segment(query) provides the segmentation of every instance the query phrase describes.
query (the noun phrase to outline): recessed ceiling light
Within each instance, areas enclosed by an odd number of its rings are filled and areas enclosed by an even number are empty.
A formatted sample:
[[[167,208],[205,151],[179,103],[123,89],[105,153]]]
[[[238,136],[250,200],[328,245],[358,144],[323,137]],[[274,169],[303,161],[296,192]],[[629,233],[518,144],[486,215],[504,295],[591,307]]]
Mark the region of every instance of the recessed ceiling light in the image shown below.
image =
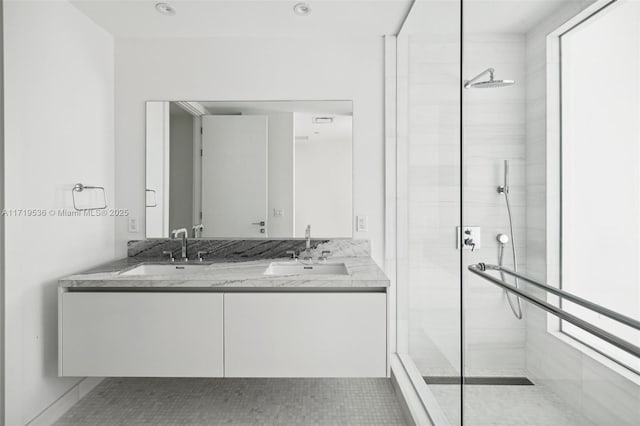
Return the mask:
[[[311,11],[311,10],[310,6],[306,3],[297,3],[293,8],[294,12],[298,15],[303,16],[308,15]]]
[[[158,12],[162,14],[172,16],[170,15],[175,15],[176,12],[174,8],[170,5],[166,3],[157,3],[155,6]]]

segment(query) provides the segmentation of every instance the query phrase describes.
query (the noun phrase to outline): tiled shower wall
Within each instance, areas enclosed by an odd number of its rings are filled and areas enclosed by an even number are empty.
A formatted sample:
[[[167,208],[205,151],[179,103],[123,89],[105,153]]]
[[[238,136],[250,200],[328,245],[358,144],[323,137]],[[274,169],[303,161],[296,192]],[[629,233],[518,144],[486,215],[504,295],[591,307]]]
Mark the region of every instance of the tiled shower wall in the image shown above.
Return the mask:
[[[409,222],[407,233],[409,248],[408,256],[409,288],[409,353],[423,375],[458,375],[460,363],[460,290],[459,253],[455,247],[455,231],[459,221],[459,152],[459,40],[455,33],[411,35],[408,39],[408,124],[408,145],[406,158],[399,158],[400,170],[404,159],[408,165],[407,185]]]
[[[547,331],[547,314],[540,310],[532,308],[526,311],[526,364],[528,376],[538,385],[546,386],[574,408],[599,425],[636,425],[640,417],[640,389],[637,378],[635,380],[618,373],[593,357],[562,341]],[[548,109],[547,90],[553,90],[547,79],[547,71],[559,64],[552,58],[547,58],[547,34],[557,28],[568,19],[593,2],[585,1],[570,4],[546,19],[530,31],[526,36],[527,90],[527,116],[526,187],[527,255],[526,262],[528,275],[547,281],[547,205],[546,201],[547,181],[547,158],[547,150],[558,149],[547,140],[547,133],[550,129],[547,120]]]
[[[497,186],[503,185],[504,159],[510,163],[510,198],[519,268],[524,268],[526,244],[525,225],[525,35],[500,33],[465,34],[464,74],[463,79],[470,79],[489,67],[495,68],[496,79],[514,79],[515,85],[491,89],[466,89],[463,94],[463,174],[464,225],[482,227],[482,247],[478,250],[465,252],[463,265],[481,262],[498,264],[498,243],[496,237],[500,232],[509,235],[509,223],[504,195],[497,193]],[[465,269],[463,270],[465,327],[465,373],[470,376],[523,376],[525,363],[525,323],[516,318],[509,307],[504,291]],[[505,264],[511,267],[513,258],[508,245],[504,256]]]
[[[455,35],[411,36],[409,44],[409,178],[409,206],[410,352],[423,375],[455,375],[459,367],[460,287],[459,254],[455,244],[456,230],[459,220],[459,159],[460,153],[459,120],[459,40]],[[466,91],[464,117],[465,225],[482,227],[482,247],[465,255],[465,264],[480,262],[497,263],[496,233],[509,231],[504,198],[495,190],[502,182],[503,159],[511,160],[512,201],[517,242],[521,261],[525,258],[524,164],[525,142],[524,36],[512,34],[465,35],[465,78],[469,78],[489,67],[496,67],[500,78],[516,79],[521,84],[502,89]],[[516,320],[509,308],[503,292],[489,283],[464,272],[465,312],[465,374],[470,375],[522,375],[524,371],[524,322]]]

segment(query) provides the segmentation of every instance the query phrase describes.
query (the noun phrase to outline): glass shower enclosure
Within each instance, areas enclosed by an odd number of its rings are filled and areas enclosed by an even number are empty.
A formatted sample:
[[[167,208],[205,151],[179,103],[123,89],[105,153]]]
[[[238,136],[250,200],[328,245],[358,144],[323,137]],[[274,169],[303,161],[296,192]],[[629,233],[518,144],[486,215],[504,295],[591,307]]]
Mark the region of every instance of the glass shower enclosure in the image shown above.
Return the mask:
[[[640,1],[416,0],[396,41],[396,227],[397,353],[415,382],[421,382],[421,400],[433,424],[640,425],[640,62]]]

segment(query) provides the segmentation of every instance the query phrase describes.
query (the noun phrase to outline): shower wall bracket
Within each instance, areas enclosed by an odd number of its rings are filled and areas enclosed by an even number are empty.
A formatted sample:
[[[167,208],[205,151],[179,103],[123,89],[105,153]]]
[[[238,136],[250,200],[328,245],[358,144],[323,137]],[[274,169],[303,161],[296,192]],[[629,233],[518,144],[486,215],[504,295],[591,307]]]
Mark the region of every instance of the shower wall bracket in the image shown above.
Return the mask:
[[[462,227],[456,227],[456,249],[460,249],[461,247],[465,250],[475,251],[481,248],[481,228],[476,226],[466,226]]]

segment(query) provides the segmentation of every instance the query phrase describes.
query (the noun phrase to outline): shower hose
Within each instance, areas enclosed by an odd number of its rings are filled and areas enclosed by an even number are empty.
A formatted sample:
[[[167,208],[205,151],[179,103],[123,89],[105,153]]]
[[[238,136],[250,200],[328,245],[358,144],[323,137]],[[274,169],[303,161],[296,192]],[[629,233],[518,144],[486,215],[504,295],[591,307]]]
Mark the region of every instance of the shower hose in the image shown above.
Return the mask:
[[[514,237],[514,233],[512,215],[508,191],[504,191],[503,194],[505,197],[509,222],[510,233],[513,263],[513,268],[514,272],[518,272],[517,265],[517,256],[516,245]],[[505,289],[505,292],[510,308],[517,319],[522,319],[522,310],[520,302],[520,298],[516,296],[516,301],[514,305],[511,295]],[[503,266],[505,246],[505,244],[500,244],[499,249],[499,266]],[[500,275],[502,280],[505,281],[505,274],[501,270]],[[517,276],[515,279],[515,287],[519,288],[519,283]]]

